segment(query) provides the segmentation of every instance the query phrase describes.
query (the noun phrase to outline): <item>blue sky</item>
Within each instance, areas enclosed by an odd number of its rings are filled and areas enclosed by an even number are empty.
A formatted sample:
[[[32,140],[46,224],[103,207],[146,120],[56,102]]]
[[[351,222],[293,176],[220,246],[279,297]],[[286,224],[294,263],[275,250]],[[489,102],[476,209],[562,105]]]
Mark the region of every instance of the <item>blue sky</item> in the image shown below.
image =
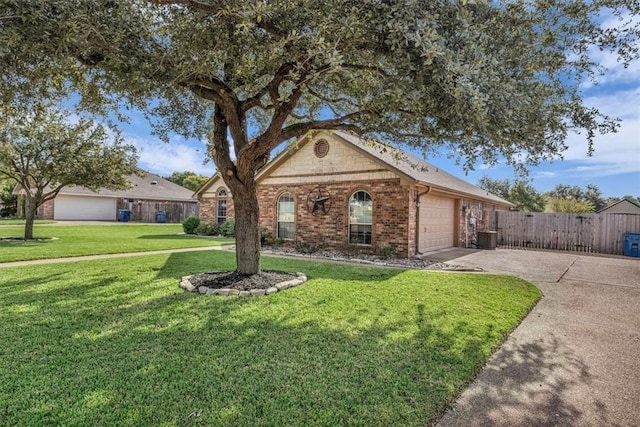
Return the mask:
[[[540,191],[547,191],[559,184],[577,185],[583,187],[589,184],[597,184],[605,197],[629,195],[640,196],[640,61],[636,61],[625,69],[612,54],[593,49],[592,57],[607,68],[606,74],[599,78],[597,86],[587,82],[583,87],[585,104],[597,108],[604,114],[620,118],[622,122],[617,133],[596,136],[593,156],[589,157],[584,135],[570,134],[567,140],[568,149],[564,154],[564,159],[542,164],[530,170],[531,183]],[[206,148],[204,142],[174,137],[168,145],[151,135],[149,126],[142,117],[134,116],[130,125],[123,127],[125,139],[137,147],[140,157],[140,167],[165,177],[175,171],[181,172],[188,170],[205,175],[212,175],[215,169],[212,163],[203,164]],[[441,156],[426,158],[428,162],[474,184],[484,175],[497,179],[514,179],[514,173],[511,167],[502,164],[495,167],[488,168],[481,164],[476,165],[476,170],[467,174],[452,160],[447,158],[447,152],[442,152]]]

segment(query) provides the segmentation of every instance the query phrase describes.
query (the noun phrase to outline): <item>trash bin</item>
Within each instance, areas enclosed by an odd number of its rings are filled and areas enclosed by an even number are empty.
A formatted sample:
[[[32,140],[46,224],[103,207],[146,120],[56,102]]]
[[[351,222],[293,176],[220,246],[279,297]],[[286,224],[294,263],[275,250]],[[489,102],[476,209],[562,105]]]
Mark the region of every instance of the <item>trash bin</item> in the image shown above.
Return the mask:
[[[128,222],[130,217],[130,211],[127,209],[120,209],[118,212],[118,221],[121,222]]]
[[[623,252],[624,256],[635,257],[640,257],[640,234],[628,233],[624,235],[624,248]]]
[[[484,249],[495,250],[497,245],[497,231],[484,231],[482,232],[478,232],[478,249]]]
[[[156,214],[156,223],[166,223],[166,212],[164,211],[157,211]]]

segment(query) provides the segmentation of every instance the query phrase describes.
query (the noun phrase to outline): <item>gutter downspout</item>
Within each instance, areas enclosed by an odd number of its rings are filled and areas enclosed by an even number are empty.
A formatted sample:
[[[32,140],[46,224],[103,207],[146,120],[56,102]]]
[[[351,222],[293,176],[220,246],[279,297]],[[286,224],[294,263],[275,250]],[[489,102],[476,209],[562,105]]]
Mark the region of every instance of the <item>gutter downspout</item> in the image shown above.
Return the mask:
[[[420,197],[427,194],[431,192],[431,186],[427,186],[427,190],[421,193],[416,196],[416,219],[415,242],[415,250],[416,254],[422,254],[419,251],[419,240],[420,218]]]

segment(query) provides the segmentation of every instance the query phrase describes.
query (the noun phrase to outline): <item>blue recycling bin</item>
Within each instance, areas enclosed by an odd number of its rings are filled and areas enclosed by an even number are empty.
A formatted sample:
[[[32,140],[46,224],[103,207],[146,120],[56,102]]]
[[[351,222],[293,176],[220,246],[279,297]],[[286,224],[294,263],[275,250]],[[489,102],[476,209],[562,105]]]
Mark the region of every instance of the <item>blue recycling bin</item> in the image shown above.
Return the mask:
[[[640,234],[628,233],[624,235],[624,248],[623,252],[624,256],[635,257],[640,257]]]
[[[128,222],[130,218],[130,211],[127,209],[120,209],[118,212],[118,221],[121,222]]]
[[[159,223],[166,223],[166,212],[164,211],[157,211],[156,214],[156,222]]]

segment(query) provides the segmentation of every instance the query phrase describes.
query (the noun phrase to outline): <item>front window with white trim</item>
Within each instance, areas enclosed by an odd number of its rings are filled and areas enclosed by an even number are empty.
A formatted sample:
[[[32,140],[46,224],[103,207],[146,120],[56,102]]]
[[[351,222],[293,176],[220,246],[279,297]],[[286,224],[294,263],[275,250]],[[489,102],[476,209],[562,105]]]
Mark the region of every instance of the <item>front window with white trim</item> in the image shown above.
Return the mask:
[[[224,223],[227,219],[227,193],[225,189],[220,189],[217,194],[217,223],[220,224]]]
[[[291,240],[294,238],[295,230],[294,214],[295,204],[293,196],[289,193],[284,193],[278,198],[277,207],[277,230],[276,235],[278,239]]]
[[[369,193],[365,191],[358,191],[351,196],[349,204],[349,243],[354,244],[363,244],[370,245],[372,242],[372,199]]]

